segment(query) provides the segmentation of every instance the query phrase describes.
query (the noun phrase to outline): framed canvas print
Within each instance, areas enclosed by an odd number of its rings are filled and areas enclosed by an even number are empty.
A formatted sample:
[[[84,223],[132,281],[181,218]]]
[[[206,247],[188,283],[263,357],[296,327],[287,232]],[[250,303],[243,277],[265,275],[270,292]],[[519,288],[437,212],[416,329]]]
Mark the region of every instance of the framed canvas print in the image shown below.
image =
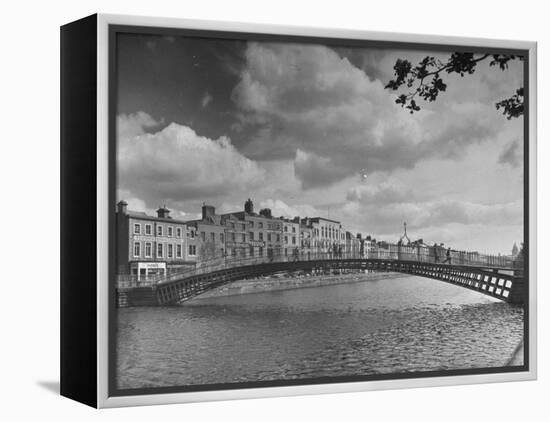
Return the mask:
[[[61,27],[61,394],[89,405],[103,407],[522,380],[536,378],[536,196],[536,46],[535,42],[475,39],[107,15],[94,15]]]

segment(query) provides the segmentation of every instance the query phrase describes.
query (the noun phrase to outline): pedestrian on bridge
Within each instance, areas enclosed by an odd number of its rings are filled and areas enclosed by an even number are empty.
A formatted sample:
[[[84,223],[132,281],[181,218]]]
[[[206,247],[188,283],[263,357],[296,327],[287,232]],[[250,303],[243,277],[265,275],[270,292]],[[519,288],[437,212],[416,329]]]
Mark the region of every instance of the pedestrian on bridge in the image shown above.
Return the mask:
[[[434,243],[433,249],[434,257],[434,261],[435,263],[439,262],[438,253],[437,249],[438,247],[436,243]]]
[[[451,264],[451,249],[450,246],[447,250],[446,254],[446,258],[444,262],[444,263],[448,263]]]

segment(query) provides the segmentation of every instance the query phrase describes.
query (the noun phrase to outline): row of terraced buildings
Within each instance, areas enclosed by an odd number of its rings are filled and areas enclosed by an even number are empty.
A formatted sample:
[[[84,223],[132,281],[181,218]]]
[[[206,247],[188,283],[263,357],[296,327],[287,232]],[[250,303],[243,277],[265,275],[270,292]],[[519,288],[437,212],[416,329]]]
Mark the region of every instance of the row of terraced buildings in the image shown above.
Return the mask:
[[[218,259],[279,256],[298,256],[302,254],[323,253],[337,256],[347,254],[361,254],[369,248],[370,237],[365,239],[359,234],[355,235],[343,228],[341,222],[321,217],[295,217],[291,219],[272,216],[270,208],[263,208],[256,214],[252,200],[248,199],[245,203],[243,210],[224,214],[217,214],[214,206],[203,204],[201,219],[187,221],[171,218],[169,209],[164,206],[159,208],[155,217],[145,213],[128,210],[128,204],[121,200],[117,205],[115,223],[116,229],[117,273],[137,276],[138,279],[170,273],[191,266],[201,265]]]

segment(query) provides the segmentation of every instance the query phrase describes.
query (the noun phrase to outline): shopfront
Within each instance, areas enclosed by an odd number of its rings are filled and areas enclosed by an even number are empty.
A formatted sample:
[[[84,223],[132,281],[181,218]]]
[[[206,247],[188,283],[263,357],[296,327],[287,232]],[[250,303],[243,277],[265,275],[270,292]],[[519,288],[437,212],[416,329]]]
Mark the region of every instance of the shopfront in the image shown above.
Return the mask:
[[[131,264],[131,275],[138,275],[138,280],[146,280],[150,277],[153,277],[166,274],[166,262],[135,262]]]

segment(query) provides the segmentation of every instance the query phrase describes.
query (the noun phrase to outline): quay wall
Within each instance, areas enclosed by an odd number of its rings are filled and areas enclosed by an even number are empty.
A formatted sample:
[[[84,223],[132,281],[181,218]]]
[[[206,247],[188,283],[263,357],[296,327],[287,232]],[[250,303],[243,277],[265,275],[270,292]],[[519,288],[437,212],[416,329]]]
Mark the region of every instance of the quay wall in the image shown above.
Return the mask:
[[[239,280],[204,293],[191,300],[202,300],[214,297],[219,297],[248,294],[276,291],[324,286],[366,281],[374,281],[391,278],[408,277],[404,274],[395,272],[380,272],[362,273],[355,272],[351,273],[332,275],[316,275],[293,277],[288,276],[280,277],[265,277],[249,280]]]

